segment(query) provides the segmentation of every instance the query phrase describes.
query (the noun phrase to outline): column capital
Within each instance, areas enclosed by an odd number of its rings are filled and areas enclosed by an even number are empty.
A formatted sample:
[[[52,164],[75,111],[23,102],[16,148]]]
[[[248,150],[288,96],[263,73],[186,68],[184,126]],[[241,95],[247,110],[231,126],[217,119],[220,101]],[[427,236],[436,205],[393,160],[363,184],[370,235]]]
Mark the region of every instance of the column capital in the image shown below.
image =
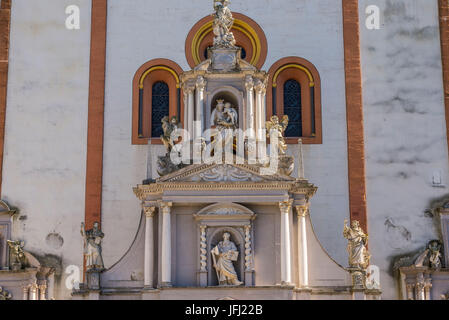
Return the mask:
[[[163,209],[167,209],[173,206],[171,205],[174,203],[170,202],[159,200],[158,203],[160,208]]]
[[[193,93],[195,89],[195,85],[194,84],[186,83],[182,85],[182,89],[185,95],[186,94],[191,94]]]
[[[253,79],[253,77],[248,75],[247,77],[246,75],[245,82],[245,86],[248,91],[251,90],[253,90],[255,85]]]
[[[296,207],[297,215],[301,217],[305,217],[309,215],[309,204],[304,204],[306,205],[298,205],[294,207]]]
[[[144,212],[147,218],[151,218],[154,217],[155,213],[156,207],[150,206],[152,207],[143,207]]]
[[[289,200],[281,202],[279,202],[279,206],[281,210],[281,213],[287,212],[291,209],[293,201],[293,199],[289,199]]]
[[[197,79],[196,84],[195,84],[197,89],[202,90],[206,87],[207,82],[204,78],[203,76],[198,76]]]
[[[266,86],[264,82],[259,79],[256,79],[254,88],[255,88],[257,94],[265,94],[266,92]]]

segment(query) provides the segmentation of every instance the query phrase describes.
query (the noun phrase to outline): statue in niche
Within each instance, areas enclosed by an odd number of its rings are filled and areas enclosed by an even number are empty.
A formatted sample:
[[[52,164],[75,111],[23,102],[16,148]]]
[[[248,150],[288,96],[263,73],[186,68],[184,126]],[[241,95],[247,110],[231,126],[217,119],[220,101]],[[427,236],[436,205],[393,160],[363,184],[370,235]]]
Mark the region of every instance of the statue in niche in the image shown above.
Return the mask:
[[[12,270],[15,271],[21,270],[25,263],[26,257],[25,259],[25,254],[23,249],[25,244],[23,241],[17,241],[7,240],[8,245],[10,249],[10,260],[11,258],[10,265]]]
[[[231,10],[228,8],[229,0],[214,0],[214,6],[215,14],[214,12],[213,32],[215,36],[214,41],[214,46],[217,47],[234,48],[236,41],[232,32],[230,31],[233,25],[234,21]]]
[[[281,155],[285,155],[287,148],[288,148],[284,138],[284,133],[287,127],[288,127],[289,119],[288,115],[284,115],[281,121],[279,121],[279,118],[275,115],[271,117],[271,121],[267,121],[266,123],[267,137],[270,137],[270,132],[271,130],[275,130],[275,132],[278,138],[278,154]]]
[[[359,225],[359,221],[353,220],[350,227],[347,224],[347,219],[345,219],[344,226],[343,236],[348,240],[348,244],[347,249],[349,256],[349,263],[350,267],[354,268],[365,269],[369,266],[370,256],[366,248],[368,237],[363,231]]]
[[[161,120],[162,124],[163,134],[161,137],[161,139],[163,143],[166,148],[169,154],[174,147],[175,145],[175,142],[172,136],[172,133],[176,132],[180,126],[180,125],[176,116],[173,116],[170,121],[168,116],[166,116]]]
[[[104,237],[104,233],[100,230],[98,222],[94,222],[92,229],[86,231],[84,223],[81,223],[81,234],[84,240],[84,253],[86,260],[86,266],[88,270],[104,271],[104,265],[102,257],[102,240]]]
[[[214,247],[211,252],[213,260],[213,265],[217,273],[217,276],[220,286],[224,286],[229,285],[234,286],[238,286],[243,283],[239,280],[233,264],[234,261],[237,261],[239,253],[236,246],[230,239],[230,235],[227,231],[223,235],[223,241],[220,241],[217,246]]]
[[[238,115],[236,110],[232,106],[230,102],[226,102],[222,99],[218,99],[216,107],[213,111],[211,117],[211,123],[220,131],[227,129],[236,129],[238,125]]]

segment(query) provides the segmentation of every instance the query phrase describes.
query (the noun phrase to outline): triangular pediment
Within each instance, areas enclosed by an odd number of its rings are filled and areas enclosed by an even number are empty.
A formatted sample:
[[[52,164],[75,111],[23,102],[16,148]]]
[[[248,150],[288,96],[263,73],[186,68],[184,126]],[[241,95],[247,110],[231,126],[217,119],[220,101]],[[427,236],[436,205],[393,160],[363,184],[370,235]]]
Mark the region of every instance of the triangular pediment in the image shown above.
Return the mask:
[[[280,181],[294,181],[297,179],[287,176],[278,174],[270,175],[262,175],[260,172],[260,167],[255,165],[241,164],[202,164],[198,165],[191,165],[158,179],[157,182],[257,182]]]

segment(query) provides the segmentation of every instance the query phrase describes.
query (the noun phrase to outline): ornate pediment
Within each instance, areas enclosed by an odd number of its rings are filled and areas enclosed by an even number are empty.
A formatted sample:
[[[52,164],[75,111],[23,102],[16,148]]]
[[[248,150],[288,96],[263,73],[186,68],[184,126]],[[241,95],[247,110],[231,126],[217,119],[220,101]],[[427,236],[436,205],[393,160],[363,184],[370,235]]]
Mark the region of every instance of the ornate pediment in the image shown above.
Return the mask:
[[[295,181],[295,179],[291,177],[277,174],[271,175],[264,175],[260,174],[260,166],[244,164],[239,165],[233,164],[214,164],[212,165],[191,165],[172,174],[163,177],[157,180],[157,182],[177,182],[175,181],[184,182],[256,182],[279,181],[284,182]]]

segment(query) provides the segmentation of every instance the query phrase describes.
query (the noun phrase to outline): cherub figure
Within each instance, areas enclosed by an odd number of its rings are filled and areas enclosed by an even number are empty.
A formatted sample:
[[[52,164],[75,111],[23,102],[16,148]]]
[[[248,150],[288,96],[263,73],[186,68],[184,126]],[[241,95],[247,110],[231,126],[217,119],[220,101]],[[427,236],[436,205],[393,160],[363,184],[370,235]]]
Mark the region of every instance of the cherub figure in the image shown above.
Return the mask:
[[[275,115],[271,117],[271,121],[267,121],[266,123],[267,137],[271,137],[271,133],[272,129],[277,137],[278,141],[278,154],[281,155],[285,155],[287,148],[288,148],[284,138],[284,133],[288,125],[289,121],[288,115],[283,116],[281,121],[279,122],[279,117]]]
[[[169,154],[175,145],[175,142],[172,136],[172,133],[176,132],[179,128],[179,124],[178,120],[176,116],[173,116],[170,121],[168,116],[166,116],[161,120],[162,124],[163,134],[161,137],[161,139],[164,144],[166,148]]]

